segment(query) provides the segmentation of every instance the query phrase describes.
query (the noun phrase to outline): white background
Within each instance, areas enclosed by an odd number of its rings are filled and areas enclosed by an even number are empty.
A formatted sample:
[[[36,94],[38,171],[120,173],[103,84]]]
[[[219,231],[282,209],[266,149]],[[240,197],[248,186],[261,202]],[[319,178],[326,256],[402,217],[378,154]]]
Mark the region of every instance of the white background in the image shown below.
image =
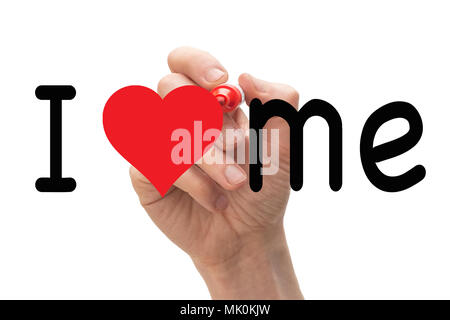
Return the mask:
[[[181,44],[199,47],[217,56],[235,80],[242,71],[270,81],[289,83],[300,92],[301,105],[313,98],[325,99],[338,110],[343,120],[344,150],[343,189],[335,193],[328,187],[327,130],[324,120],[314,118],[306,125],[305,148],[305,182],[302,191],[292,193],[286,216],[287,235],[296,271],[304,294],[308,299],[361,298],[450,298],[450,218],[448,184],[450,176],[448,142],[449,137],[450,5],[448,1],[160,1],[109,1],[2,1],[0,9],[0,298],[210,298],[207,289],[188,257],[163,236],[140,207],[128,178],[128,165],[108,143],[102,128],[102,109],[109,96],[124,85],[139,84],[155,88],[159,78],[169,72],[166,62],[168,52]],[[376,189],[366,178],[359,158],[359,139],[364,122],[371,113],[383,105],[396,100],[411,102],[419,111],[424,123],[424,134],[418,145],[408,153],[380,165],[387,174],[399,174],[419,163],[427,169],[426,179],[407,191],[391,194]],[[49,175],[49,103],[35,99],[34,90],[40,84],[72,84],[77,90],[76,99],[63,103],[63,175],[75,177],[79,185],[72,194],[40,194],[34,187],[36,178]],[[381,128],[377,142],[393,139],[409,129],[401,120],[395,120]]]

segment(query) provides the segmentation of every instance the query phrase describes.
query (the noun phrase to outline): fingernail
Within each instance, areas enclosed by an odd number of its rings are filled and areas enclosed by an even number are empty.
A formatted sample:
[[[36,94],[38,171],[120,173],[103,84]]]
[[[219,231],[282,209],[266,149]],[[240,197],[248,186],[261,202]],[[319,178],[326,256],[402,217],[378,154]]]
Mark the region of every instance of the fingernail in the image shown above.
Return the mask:
[[[216,68],[212,68],[214,69],[211,69],[206,72],[205,79],[209,82],[215,82],[219,80],[223,77],[225,73],[221,70]]]
[[[257,79],[258,78],[251,77],[254,86],[257,91],[263,93],[267,91],[267,83],[265,81]]]
[[[241,169],[234,165],[230,165],[226,167],[225,172],[225,176],[228,182],[233,185],[239,184],[246,180],[246,176],[242,171]]]
[[[221,211],[226,209],[228,205],[228,200],[224,195],[220,195],[216,200],[215,207],[216,205],[216,209]]]

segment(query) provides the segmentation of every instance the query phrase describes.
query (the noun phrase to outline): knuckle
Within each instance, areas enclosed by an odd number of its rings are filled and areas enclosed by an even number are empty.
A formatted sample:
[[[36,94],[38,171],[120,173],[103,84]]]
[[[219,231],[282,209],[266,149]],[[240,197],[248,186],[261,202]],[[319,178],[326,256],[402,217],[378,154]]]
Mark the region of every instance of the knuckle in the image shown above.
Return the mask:
[[[142,183],[146,184],[150,184],[150,183],[146,177],[139,171],[133,166],[130,166],[129,170],[129,174],[132,181],[134,183],[142,184]]]
[[[131,180],[136,180],[138,171],[132,166],[130,166],[129,169],[129,173]]]
[[[289,98],[293,101],[298,102],[299,100],[299,94],[297,90],[290,86],[286,86],[286,91]]]

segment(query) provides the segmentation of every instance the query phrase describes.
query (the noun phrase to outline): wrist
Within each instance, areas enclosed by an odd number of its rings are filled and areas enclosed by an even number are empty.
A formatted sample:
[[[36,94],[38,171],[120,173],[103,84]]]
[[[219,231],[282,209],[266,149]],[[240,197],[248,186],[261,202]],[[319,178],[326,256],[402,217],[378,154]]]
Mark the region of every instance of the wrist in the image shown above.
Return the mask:
[[[258,234],[252,234],[241,241],[246,244],[231,258],[218,264],[207,264],[194,260],[194,263],[205,281],[213,299],[303,299],[293,267],[283,228],[281,227]]]

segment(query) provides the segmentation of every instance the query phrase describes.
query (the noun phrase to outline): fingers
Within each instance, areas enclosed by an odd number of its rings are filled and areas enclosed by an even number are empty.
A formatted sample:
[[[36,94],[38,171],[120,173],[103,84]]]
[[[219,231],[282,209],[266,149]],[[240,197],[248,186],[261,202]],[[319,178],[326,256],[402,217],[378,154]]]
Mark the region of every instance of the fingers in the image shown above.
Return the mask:
[[[209,211],[214,212],[219,212],[225,210],[228,205],[228,199],[218,185],[199,168],[194,166],[188,170],[175,182],[175,186],[189,194],[192,198]]]
[[[246,132],[247,129],[249,129],[249,121],[247,117],[241,108],[237,108],[233,113],[232,117],[236,124]]]
[[[236,148],[240,144],[244,142],[245,136],[245,130],[239,130],[240,126],[236,122],[229,114],[225,114],[223,118],[223,122],[222,133],[216,141],[215,144],[221,148],[222,150],[226,150],[230,148]],[[193,81],[184,75],[179,73],[173,73],[165,76],[159,81],[157,90],[159,95],[164,98],[169,92],[181,86],[190,85],[196,85]]]
[[[233,158],[229,157],[220,149],[214,146],[204,155],[202,159],[197,165],[211,178],[225,190],[235,190],[244,184],[247,179],[247,173],[237,164],[236,164]]]
[[[245,136],[245,132],[233,118],[227,114],[224,114],[223,121],[223,125],[222,129],[221,134],[217,140],[216,139],[215,145],[225,151],[228,150],[233,149],[240,145],[244,142]]]
[[[272,83],[258,79],[248,74],[242,74],[239,78],[239,84],[243,90],[245,94],[246,102],[248,104],[255,98],[261,99],[262,104],[272,99],[280,99],[286,101],[297,109],[299,101],[299,95],[297,91],[289,85],[274,83]]]
[[[218,85],[226,82],[228,78],[227,70],[212,56],[208,53],[191,47],[179,47],[171,52],[168,57],[168,64],[171,71],[175,73],[180,73],[191,79],[200,86],[208,90],[212,89]]]
[[[139,198],[141,205],[145,207],[150,205],[154,203],[162,198],[156,188],[150,183],[146,177],[135,168],[131,166],[129,172],[133,187]],[[172,186],[166,194],[166,196],[170,193],[173,188]]]

